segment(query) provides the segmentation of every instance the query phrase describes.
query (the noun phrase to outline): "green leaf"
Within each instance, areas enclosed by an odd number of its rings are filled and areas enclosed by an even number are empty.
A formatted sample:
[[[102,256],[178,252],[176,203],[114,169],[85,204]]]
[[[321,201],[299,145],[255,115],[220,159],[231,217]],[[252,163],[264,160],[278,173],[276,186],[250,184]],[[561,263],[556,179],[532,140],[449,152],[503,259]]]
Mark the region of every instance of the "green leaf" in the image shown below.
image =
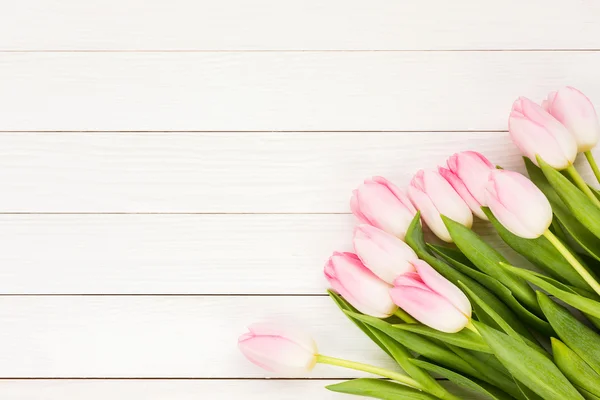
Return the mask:
[[[455,244],[461,251],[479,270],[492,277],[498,280],[510,290],[518,300],[526,306],[531,311],[539,315],[542,314],[537,303],[533,289],[529,286],[525,280],[516,277],[497,267],[500,262],[508,262],[501,254],[479,237],[475,232],[461,224],[450,219],[442,215],[442,218]],[[488,289],[494,291],[493,287]]]
[[[552,347],[555,363],[563,373],[576,387],[580,387],[597,396],[600,396],[600,375],[595,371],[580,357],[572,350],[562,342],[555,338],[551,338],[552,342]]]
[[[449,252],[439,252],[439,247],[431,247],[437,253],[445,260],[461,272],[469,276],[486,287],[491,290],[506,304],[528,325],[547,336],[551,336],[553,333],[552,329],[548,323],[528,310],[515,298],[510,290],[500,282],[494,278],[467,266],[457,260],[450,257]]]
[[[526,386],[524,385],[516,379],[514,379],[514,381],[519,389],[521,393],[525,398],[527,400],[544,400],[538,395]]]
[[[585,281],[573,268],[560,253],[546,238],[542,236],[536,239],[525,239],[513,234],[504,227],[487,207],[483,207],[482,209],[502,239],[506,244],[533,264],[542,269],[556,279],[563,280],[571,285],[585,289],[589,289],[589,285]]]
[[[385,333],[392,338],[413,351],[448,367],[470,375],[475,377],[479,377],[482,375],[461,358],[447,348],[433,341],[414,333],[398,329],[386,322],[377,318],[369,316],[346,311],[347,315],[373,327]]]
[[[490,307],[484,302],[474,293],[467,287],[462,284],[460,281],[461,286],[468,296],[482,308],[502,329],[507,334],[513,338],[518,340],[525,344],[526,344],[543,355],[549,357],[547,353],[540,345],[525,338],[518,333],[505,321]]]
[[[598,238],[600,238],[600,210],[585,194],[558,171],[554,169],[540,158],[538,156],[538,163],[541,169],[549,183],[554,189],[573,216],[591,232]]]
[[[563,342],[589,365],[595,372],[600,374],[600,336],[575,318],[567,309],[554,302],[545,294],[538,292],[538,300],[545,314],[561,340]]]
[[[525,344],[501,332],[475,321],[474,324],[502,364],[523,384],[546,400],[582,400],[583,398],[553,362]]]
[[[444,259],[448,260],[449,259],[454,260],[462,264],[471,268],[476,268],[471,262],[460,250],[446,246],[437,245],[435,244],[427,243],[427,246],[436,254],[440,255]]]
[[[361,378],[327,386],[327,389],[334,392],[363,396],[385,400],[437,400],[437,398],[428,394],[406,386],[389,381],[369,378]]]
[[[531,340],[536,340],[529,331],[511,309],[491,292],[478,282],[453,268],[445,262],[437,258],[430,253],[423,237],[423,233],[420,221],[420,213],[417,212],[407,231],[405,239],[406,243],[416,252],[419,257],[430,265],[439,273],[455,285],[460,281],[466,285],[489,305],[506,321],[518,332]],[[494,324],[491,319],[484,322]]]
[[[541,274],[519,268],[505,264],[501,264],[503,268],[527,280],[570,305],[593,317],[600,318],[600,302],[591,299],[578,294],[571,288]],[[546,313],[546,317],[549,318]]]
[[[424,361],[414,359],[410,361],[420,367],[429,371],[437,374],[462,387],[464,387],[494,400],[509,400],[513,398],[509,395],[499,391],[492,393],[478,383],[472,380],[454,372],[444,368]]]
[[[448,333],[442,332],[424,325],[410,324],[398,324],[392,326],[395,328],[419,334],[436,339],[449,344],[464,348],[486,353],[493,353],[487,345],[477,334],[466,329],[464,329],[456,333]]]

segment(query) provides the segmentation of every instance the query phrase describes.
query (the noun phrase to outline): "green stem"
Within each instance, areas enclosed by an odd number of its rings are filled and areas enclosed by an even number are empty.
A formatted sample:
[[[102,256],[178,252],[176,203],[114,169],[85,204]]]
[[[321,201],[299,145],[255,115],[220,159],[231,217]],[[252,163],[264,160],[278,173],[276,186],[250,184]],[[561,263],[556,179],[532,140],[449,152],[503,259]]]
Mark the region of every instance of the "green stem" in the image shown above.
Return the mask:
[[[577,259],[573,254],[550,230],[546,230],[543,235],[543,236],[549,240],[552,244],[563,256],[589,285],[594,291],[600,295],[600,285],[592,276],[589,272]]]
[[[587,184],[581,176],[577,171],[573,165],[568,166],[565,170],[570,176],[574,182],[587,196],[596,206],[600,207],[600,201],[594,194]]]
[[[588,161],[595,176],[599,183],[600,181],[600,170],[591,151],[587,150],[589,151],[584,152],[585,156]]]
[[[472,321],[470,318],[469,321],[467,325],[464,327],[466,328],[477,334],[479,336],[481,336],[479,332],[472,322]]]
[[[403,374],[367,364],[341,359],[326,356],[318,354],[317,357],[317,363],[333,365],[335,366],[366,372],[388,378],[407,385],[419,390],[423,390],[423,386],[413,379]]]
[[[415,324],[419,322],[403,310],[399,308],[395,311],[394,315],[395,315],[399,318],[406,323],[411,324]]]

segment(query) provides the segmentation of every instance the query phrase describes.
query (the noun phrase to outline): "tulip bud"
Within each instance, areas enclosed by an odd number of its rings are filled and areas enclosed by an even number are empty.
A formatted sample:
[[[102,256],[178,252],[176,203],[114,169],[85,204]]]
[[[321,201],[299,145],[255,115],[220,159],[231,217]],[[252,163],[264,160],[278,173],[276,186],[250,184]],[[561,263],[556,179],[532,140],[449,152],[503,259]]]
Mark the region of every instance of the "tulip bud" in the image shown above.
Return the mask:
[[[238,338],[238,348],[250,361],[262,368],[273,373],[289,376],[295,376],[302,375],[312,370],[317,361],[318,350],[314,340],[309,336],[298,331],[284,328],[272,324],[258,323],[248,327],[249,331]]]
[[[405,243],[396,237],[375,227],[365,224],[361,224],[355,228],[353,241],[355,250],[357,255],[367,268],[380,278],[389,284],[393,284],[396,277],[404,273],[414,271],[411,261],[417,260],[417,256],[413,250]]]
[[[573,164],[577,154],[577,144],[574,138],[564,126],[544,109],[527,98],[521,97],[514,104],[509,119],[509,130],[511,138],[524,155],[537,165],[536,154],[555,169],[564,169]]]
[[[415,209],[406,195],[397,187],[383,177],[373,177],[372,179],[368,179],[354,191],[350,202],[351,210],[361,223],[368,224],[374,226],[398,237],[404,239],[406,232],[416,213]]]
[[[565,126],[573,136],[577,144],[578,151],[583,152],[591,150],[597,143],[600,138],[600,126],[596,112],[592,103],[585,95],[576,89],[571,87],[565,87],[556,92],[551,92],[548,96],[547,100],[543,101],[542,107]]]
[[[475,215],[482,219],[487,220],[487,217],[480,207],[485,206],[485,187],[487,183],[490,171],[496,167],[485,157],[481,154],[473,151],[466,151],[455,154],[448,159],[447,163],[448,169],[440,167],[438,171],[451,185],[469,207]]]
[[[338,293],[356,309],[365,314],[379,318],[386,318],[392,315],[396,311],[397,307],[392,301],[389,293],[390,285],[380,279],[365,266],[355,254],[335,252],[330,258],[325,266],[324,271],[325,275],[334,291]]]
[[[539,237],[547,230],[552,221],[553,214],[551,206],[547,198],[529,179],[518,173],[505,170],[493,170],[486,187],[486,203],[494,215],[504,227],[514,234],[523,238],[532,239]]]
[[[407,273],[398,277],[394,283],[394,288],[390,291],[393,301],[401,308],[420,322],[432,328],[443,332],[452,333],[460,331],[469,323],[472,312],[471,305],[468,299],[462,291],[432,268],[429,264],[422,260],[418,260],[413,263],[417,272]]]
[[[470,208],[447,181],[437,171],[426,171],[420,170],[413,178],[408,189],[409,196],[415,206],[421,213],[423,219],[436,236],[447,242],[452,242],[451,236],[442,220],[441,215],[445,216],[468,227],[472,227],[473,217]]]

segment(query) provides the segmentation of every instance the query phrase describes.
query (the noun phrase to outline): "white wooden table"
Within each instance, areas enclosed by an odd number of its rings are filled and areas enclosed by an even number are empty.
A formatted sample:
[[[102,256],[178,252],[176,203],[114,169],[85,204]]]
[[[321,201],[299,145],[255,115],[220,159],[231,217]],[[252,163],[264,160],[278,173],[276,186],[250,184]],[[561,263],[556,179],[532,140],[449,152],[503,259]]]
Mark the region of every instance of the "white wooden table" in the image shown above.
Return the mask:
[[[600,3],[596,0],[411,1],[393,0],[108,0],[100,2],[72,0],[1,0],[0,13],[0,398],[8,400],[193,399],[345,399],[322,389],[324,385],[359,374],[318,366],[308,380],[265,380],[263,372],[246,361],[237,351],[236,338],[251,321],[273,318],[291,320],[313,333],[324,353],[390,366],[384,355],[348,323],[326,296],[321,267],[332,249],[349,249],[352,220],[348,205],[349,193],[365,176],[383,175],[404,186],[416,169],[435,166],[452,153],[468,148],[481,151],[496,163],[522,171],[521,159],[507,138],[506,121],[513,100],[521,94],[539,100],[550,90],[566,84],[581,88],[600,106]],[[481,223],[478,229],[498,244],[489,227]]]

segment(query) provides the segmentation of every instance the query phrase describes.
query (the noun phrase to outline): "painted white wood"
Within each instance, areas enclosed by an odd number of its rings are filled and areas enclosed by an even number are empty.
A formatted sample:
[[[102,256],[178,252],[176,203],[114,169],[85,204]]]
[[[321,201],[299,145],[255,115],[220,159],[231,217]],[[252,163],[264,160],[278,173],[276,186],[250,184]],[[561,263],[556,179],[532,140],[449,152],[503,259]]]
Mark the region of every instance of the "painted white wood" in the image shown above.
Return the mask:
[[[321,269],[333,250],[350,251],[354,217],[350,215],[250,215],[0,215],[0,294],[268,294],[324,294],[328,286]],[[481,222],[476,228],[488,242],[502,250],[507,250],[489,224]],[[522,263],[520,259],[513,256],[511,260]]]
[[[567,84],[581,88],[594,100],[600,99],[600,83],[596,77],[600,67],[600,52],[375,52],[123,53],[0,53],[0,130],[133,130],[272,131],[441,130],[505,130],[512,101],[522,94],[539,100],[550,91]]]
[[[210,400],[229,400],[241,398],[245,400],[263,400],[267,399],[288,400],[304,400],[308,399],[331,400],[350,400],[359,398],[328,391],[324,386],[340,382],[336,380],[231,380],[226,381],[210,380],[178,380],[117,380],[88,381],[82,380],[45,380],[27,381],[5,380],[0,382],[0,396],[6,400],[59,400],[84,398],[88,400],[129,400],[133,399],[156,400],[197,400],[210,395]],[[451,389],[453,393],[462,395],[465,400],[483,399],[443,381],[442,385]]]
[[[297,1],[258,0],[250,2],[242,0],[200,1],[188,0],[129,0],[125,1],[111,0],[98,3],[73,0],[50,1],[38,0],[20,0],[3,4],[0,20],[0,50],[286,50],[358,50],[505,49],[600,49],[600,28],[597,22],[600,17],[600,7],[596,1],[542,0],[506,0],[499,2],[426,0],[413,2],[390,0],[363,1],[359,0]]]
[[[273,320],[301,328],[314,337],[321,353],[394,368],[394,362],[344,316],[328,297],[269,297],[125,296],[11,296],[2,298],[0,302],[0,359],[0,377],[8,378],[31,377],[55,378],[62,377],[98,377],[199,378],[246,377],[262,378],[270,375],[245,359],[237,348],[237,338],[246,331],[246,325],[263,320]],[[310,377],[344,378],[365,375],[329,366],[319,365],[310,373]]]
[[[349,212],[349,200],[351,193],[364,179],[373,175],[385,176],[401,187],[406,187],[414,173],[421,168],[432,168],[443,163],[453,153],[467,149],[480,151],[496,163],[508,169],[524,170],[520,154],[505,132],[329,133],[223,133],[0,133],[0,212],[173,212],[196,213],[330,213]],[[580,166],[586,177],[591,178],[586,162]]]

